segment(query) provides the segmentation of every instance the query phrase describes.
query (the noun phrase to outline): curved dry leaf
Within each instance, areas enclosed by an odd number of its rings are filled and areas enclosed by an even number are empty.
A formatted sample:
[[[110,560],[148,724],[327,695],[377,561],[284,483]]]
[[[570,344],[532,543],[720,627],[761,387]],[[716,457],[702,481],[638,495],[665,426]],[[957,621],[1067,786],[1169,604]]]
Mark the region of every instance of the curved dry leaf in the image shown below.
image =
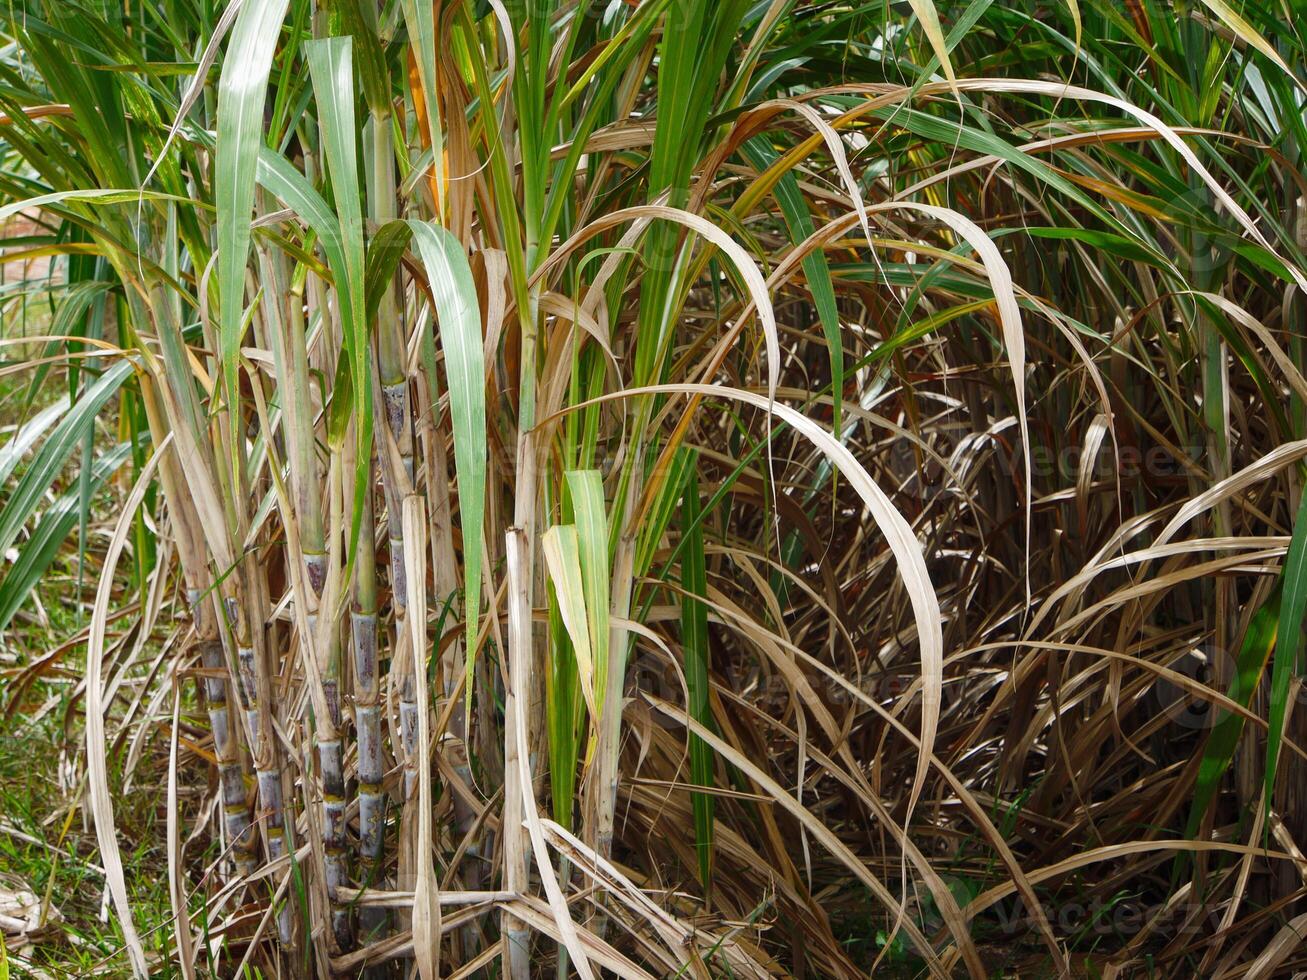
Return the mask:
[[[1266,860],[1291,860],[1291,855],[1254,846],[1212,841],[1182,840],[1140,840],[1109,845],[1084,851],[1048,866],[1026,873],[1030,882],[1036,884],[1100,862],[1116,860],[1131,855],[1157,851],[1226,853],[1241,855],[1252,854]],[[1016,892],[1015,884],[1008,882],[989,889],[972,900],[963,910],[964,917],[972,918]]]
[[[939,602],[926,567],[921,546],[909,524],[849,450],[818,423],[799,412],[768,397],[737,388],[699,384],[672,384],[649,386],[606,395],[566,410],[570,412],[591,404],[645,394],[685,394],[729,399],[753,406],[780,418],[820,449],[857,492],[894,554],[912,607],[918,635],[922,673],[922,745],[905,813],[904,826],[908,825],[926,781],[939,720],[943,681],[943,638]]]
[[[1250,465],[1215,484],[1207,490],[1185,502],[1172,519],[1158,535],[1155,546],[1163,545],[1169,542],[1184,524],[1205,511],[1254,484],[1269,477],[1287,465],[1307,456],[1307,438],[1282,444]]]
[[[645,696],[655,708],[673,718],[710,745],[722,758],[727,759],[796,819],[823,847],[843,864],[887,909],[898,910],[903,906],[889,890],[851,850],[824,824],[749,758],[679,708],[651,695]],[[930,942],[910,918],[903,918],[902,927],[934,975],[944,977],[949,976]]]
[[[113,803],[108,784],[108,767],[101,668],[105,650],[105,634],[116,566],[128,539],[137,510],[144,500],[155,470],[173,442],[171,432],[159,444],[141,471],[115,526],[104,561],[93,608],[87,650],[86,681],[86,733],[88,798],[107,884],[122,930],[133,972],[140,978],[148,977],[147,960],[133,919],[117,837]]]

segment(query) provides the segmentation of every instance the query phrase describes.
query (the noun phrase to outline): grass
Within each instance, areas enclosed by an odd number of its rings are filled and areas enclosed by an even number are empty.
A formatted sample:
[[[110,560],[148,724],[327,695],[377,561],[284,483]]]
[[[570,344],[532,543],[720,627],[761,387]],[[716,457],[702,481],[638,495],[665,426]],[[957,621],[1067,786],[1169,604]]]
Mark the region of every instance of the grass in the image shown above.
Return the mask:
[[[75,777],[82,748],[80,711],[70,697],[79,669],[74,657],[62,675],[38,681],[26,696],[33,719],[6,726],[6,748],[0,760],[0,863],[7,887],[20,885],[47,902],[46,927],[27,942],[7,934],[11,973],[15,977],[60,977],[86,974],[127,976],[118,961],[122,945],[121,929],[101,915],[104,886],[103,869],[98,865],[95,837],[78,802],[77,789],[66,782]],[[133,904],[144,927],[158,936],[170,921],[166,855],[158,848],[157,824],[165,800],[159,778],[168,761],[149,754],[138,765],[145,778],[137,780],[123,816],[125,857]],[[18,638],[23,648],[42,649],[73,633],[81,616],[62,601],[73,592],[75,577],[50,577],[43,606],[51,616],[48,630],[35,624],[10,631],[7,646],[12,650]],[[11,685],[4,685],[5,703],[10,703]],[[203,791],[203,778],[191,788],[197,793]],[[164,945],[156,942],[153,948],[164,955]],[[165,968],[156,975],[173,975]]]
[[[1300,630],[1307,605],[1307,207],[1304,37],[1280,0],[831,3],[342,0],[110,5],[24,0],[0,12],[0,221],[11,221],[0,306],[0,533],[4,792],[19,836],[4,871],[60,897],[61,928],[21,955],[49,973],[202,976],[688,976],[1290,975],[1303,967],[1304,727]]]

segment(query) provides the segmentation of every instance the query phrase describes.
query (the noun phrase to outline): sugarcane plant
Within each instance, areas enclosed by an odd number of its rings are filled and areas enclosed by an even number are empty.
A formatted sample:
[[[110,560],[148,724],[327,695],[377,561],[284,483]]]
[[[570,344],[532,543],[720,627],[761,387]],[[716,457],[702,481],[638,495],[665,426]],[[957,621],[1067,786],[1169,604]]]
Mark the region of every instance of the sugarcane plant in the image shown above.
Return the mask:
[[[1031,424],[1032,372],[1088,372],[1081,396],[1112,412],[1094,358],[1107,358],[1114,385],[1180,385],[1137,367],[1156,356],[1129,346],[1165,293],[1202,349],[1203,410],[1175,421],[1211,438],[1212,468],[1190,472],[1195,496],[1231,478],[1233,448],[1223,440],[1230,350],[1262,385],[1305,395],[1301,336],[1286,354],[1209,276],[1195,285],[1176,252],[1218,247],[1284,288],[1305,288],[1302,238],[1276,231],[1203,140],[1132,100],[1094,58],[1084,86],[1047,73],[959,77],[969,26],[1038,36],[1042,56],[1078,59],[1081,36],[1138,30],[1120,11],[1071,0],[1044,19],[974,1],[943,21],[931,2],[835,6],[787,0],[643,0],[639,2],[282,0],[108,5],[29,0],[3,12],[1,215],[38,214],[69,269],[63,306],[46,331],[23,337],[85,377],[71,392],[83,426],[112,397],[137,427],[132,482],[159,494],[123,524],[140,541],[166,535],[178,559],[150,574],[176,577],[191,625],[177,675],[190,679],[216,773],[215,881],[202,903],[219,976],[278,957],[294,975],[354,975],[412,958],[422,978],[496,968],[516,980],[547,972],[771,976],[783,956],[752,918],[768,901],[802,910],[816,963],[836,975],[850,962],[813,899],[814,850],[853,878],[930,971],[985,973],[961,905],[912,833],[918,809],[939,791],[945,665],[977,590],[952,583],[930,528],[963,526],[951,507],[973,506],[1017,541],[999,597],[1033,643],[1030,541],[1037,487],[1030,446],[1067,426]],[[1221,2],[1201,14],[1220,38],[1209,61],[1258,72],[1260,105],[1301,136],[1301,86],[1282,52]],[[1019,463],[997,483],[975,483],[921,433],[935,410],[964,413],[975,440],[1010,441]],[[881,869],[805,801],[810,762],[866,807],[899,855]],[[1043,235],[1119,309],[1114,324],[1059,305],[1026,250]],[[959,372],[943,350],[951,331],[978,362],[1011,430],[967,393],[918,400],[912,385]],[[887,433],[958,492],[932,501],[879,454]],[[890,702],[870,696],[850,667],[874,633],[876,662],[914,679]],[[849,728],[866,715],[902,751],[892,762],[855,756]],[[149,970],[117,863],[104,862],[136,972]],[[900,876],[929,894],[944,923],[936,935],[904,910]],[[782,786],[766,757],[779,738],[798,744],[798,782]],[[91,771],[102,849],[115,848],[107,783]],[[1113,181],[1111,164],[1158,188],[1186,188],[1182,206]],[[979,216],[990,191],[1026,214],[1003,225]],[[1003,850],[993,811],[966,809],[978,836]],[[181,888],[173,910],[179,949],[197,907]],[[778,869],[773,898],[739,883],[764,866]],[[775,681],[789,706],[768,722],[761,693]],[[112,296],[112,327],[87,330],[104,295]],[[1302,438],[1302,401],[1278,422]],[[893,420],[876,413],[891,391],[905,407]],[[1119,274],[1094,262],[1110,252],[1132,265]],[[1214,515],[1216,537],[1232,534],[1228,506]],[[1215,751],[1204,786],[1231,761]]]

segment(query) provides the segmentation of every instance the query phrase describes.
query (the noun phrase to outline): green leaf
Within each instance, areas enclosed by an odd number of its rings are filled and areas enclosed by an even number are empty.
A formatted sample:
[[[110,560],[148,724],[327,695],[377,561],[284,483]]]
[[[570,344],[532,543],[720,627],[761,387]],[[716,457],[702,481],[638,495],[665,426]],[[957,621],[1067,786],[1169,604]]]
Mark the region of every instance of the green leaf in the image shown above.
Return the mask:
[[[69,456],[81,443],[85,433],[93,428],[97,414],[131,374],[134,366],[130,361],[120,360],[114,364],[78,399],[43,445],[0,512],[0,554],[4,553],[13,543],[22,527],[34,512],[60,472]]]
[[[572,646],[580,686],[592,716],[597,717],[591,631],[586,605],[580,554],[579,539],[576,527],[569,524],[550,527],[542,537],[542,549],[558,602],[560,614]]]
[[[437,187],[444,187],[444,173],[443,134],[437,97],[436,30],[433,5],[419,0],[401,0],[404,19],[424,96],[424,106],[432,144],[432,165]]]
[[[1272,668],[1271,690],[1265,776],[1266,806],[1271,805],[1283,725],[1287,710],[1290,681],[1294,673],[1299,671],[1299,653],[1304,614],[1307,610],[1307,494],[1303,494],[1297,514],[1283,572],[1283,599],[1278,620],[1278,635]]]
[[[307,42],[304,46],[318,109],[328,173],[331,179],[340,239],[338,265],[332,265],[343,330],[343,358],[349,362],[355,407],[356,457],[355,489],[351,515],[350,552],[352,562],[361,529],[371,458],[373,422],[369,335],[365,310],[365,283],[366,273],[356,140],[356,128],[351,37],[334,37]]]
[[[244,301],[247,257],[251,238],[251,215],[254,204],[257,164],[262,143],[263,111],[273,57],[288,4],[286,0],[244,3],[233,27],[218,86],[217,127],[214,190],[217,213],[217,279],[219,302],[221,359],[228,406],[233,412],[238,400],[238,365],[240,341],[245,322]],[[230,429],[235,440],[240,427],[234,421]],[[233,446],[233,466],[237,465]]]
[[[339,15],[343,34],[346,40],[352,38],[354,42],[353,54],[365,99],[372,112],[385,112],[389,110],[389,78],[380,39],[377,33],[375,2],[370,9],[360,0],[329,0],[323,7]]]
[[[935,61],[939,63],[955,93],[957,95],[956,78],[949,55],[949,48],[939,18],[938,13],[932,0],[907,0],[917,17],[933,51]]]
[[[635,564],[636,575],[643,576],[649,571],[658,547],[677,509],[685,479],[687,468],[691,465],[692,451],[682,446],[675,452],[668,475],[663,480],[648,517],[640,527]]]
[[[1280,614],[1283,578],[1265,602],[1252,617],[1246,632],[1237,658],[1236,671],[1228,693],[1231,700],[1247,707],[1262,678],[1268,657],[1275,643]],[[1186,833],[1189,838],[1196,834],[1219,786],[1220,781],[1232,761],[1244,724],[1244,716],[1231,713],[1224,715],[1213,728],[1205,747],[1196,782]]]
[[[35,587],[77,525],[80,514],[83,488],[80,480],[77,486],[61,495],[42,515],[0,585],[0,630],[4,629]],[[90,479],[86,489],[95,493],[131,456],[131,443],[124,442],[98,458],[89,472]]]
[[[405,221],[391,221],[380,228],[371,236],[367,250],[367,266],[365,275],[366,317],[368,322],[373,322],[386,291],[392,288],[393,278],[411,239],[412,232]]]
[[[829,264],[824,249],[812,250],[802,261],[802,266],[824,334],[831,372],[833,399],[832,429],[838,434],[842,432],[841,411],[844,389],[844,364],[842,336]],[[815,232],[811,214],[793,171],[785,171],[772,191],[796,246]],[[767,140],[760,136],[745,143],[741,148],[743,155],[757,170],[764,171],[779,159],[779,155]]]
[[[579,545],[580,566],[592,655],[594,659],[595,725],[608,710],[622,710],[604,703],[607,681],[611,669],[623,669],[620,665],[614,668],[609,664],[610,650],[609,640],[611,599],[609,549],[609,532],[604,503],[602,476],[597,469],[566,471],[567,486],[572,497],[573,510]]]
[[[1010,234],[1028,234],[1033,237],[1043,239],[1078,241],[1107,253],[1117,259],[1144,263],[1160,268],[1165,268],[1165,264],[1155,254],[1140,246],[1137,242],[1117,233],[1074,227],[1028,227],[1003,230],[995,234],[995,238]]]
[[[18,428],[11,439],[0,450],[0,485],[4,484],[20,461],[45,432],[65,413],[69,410],[69,400],[65,398],[45,408]]]
[[[45,208],[66,203],[109,204],[137,203],[141,201],[170,201],[196,206],[197,202],[187,197],[150,191],[115,189],[75,189],[46,194],[18,200],[0,207],[0,224],[23,211]]]
[[[688,541],[681,558],[683,596],[681,609],[682,639],[688,695],[687,714],[708,729],[714,728],[710,701],[709,650],[707,630],[707,608],[703,600],[707,595],[706,567],[697,475],[697,453],[693,453],[689,462],[682,506],[683,523]],[[707,793],[691,792],[691,798],[701,881],[706,893],[711,887],[714,797]],[[691,733],[689,739],[691,779],[698,786],[712,788],[715,753],[712,747],[697,734]]]
[[[483,335],[475,283],[462,245],[450,232],[436,225],[413,220],[409,224],[424,264],[435,303],[445,361],[453,435],[463,553],[466,632],[466,704],[470,710],[480,597],[482,538],[487,461],[484,348]]]
[[[114,284],[101,280],[90,279],[70,282],[66,293],[60,302],[48,330],[49,335],[57,337],[84,335],[86,313]],[[36,364],[24,401],[24,410],[31,406],[42,387],[53,365],[53,361]],[[46,343],[43,357],[52,359],[61,346],[69,342],[55,340]],[[75,390],[75,361],[68,364],[70,375],[70,390]]]

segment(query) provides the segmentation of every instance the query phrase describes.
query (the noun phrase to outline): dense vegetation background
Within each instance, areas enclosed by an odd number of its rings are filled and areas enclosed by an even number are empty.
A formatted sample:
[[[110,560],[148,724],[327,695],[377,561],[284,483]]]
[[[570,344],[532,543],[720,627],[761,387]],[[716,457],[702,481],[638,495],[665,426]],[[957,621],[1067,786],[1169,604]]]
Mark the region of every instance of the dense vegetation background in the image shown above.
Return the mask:
[[[1287,976],[1307,968],[1307,734],[1300,635],[1307,593],[1307,194],[1303,12],[1297,0],[912,0],[855,4],[791,0],[162,0],[153,4],[15,0],[0,11],[0,485],[0,976],[584,976]]]

